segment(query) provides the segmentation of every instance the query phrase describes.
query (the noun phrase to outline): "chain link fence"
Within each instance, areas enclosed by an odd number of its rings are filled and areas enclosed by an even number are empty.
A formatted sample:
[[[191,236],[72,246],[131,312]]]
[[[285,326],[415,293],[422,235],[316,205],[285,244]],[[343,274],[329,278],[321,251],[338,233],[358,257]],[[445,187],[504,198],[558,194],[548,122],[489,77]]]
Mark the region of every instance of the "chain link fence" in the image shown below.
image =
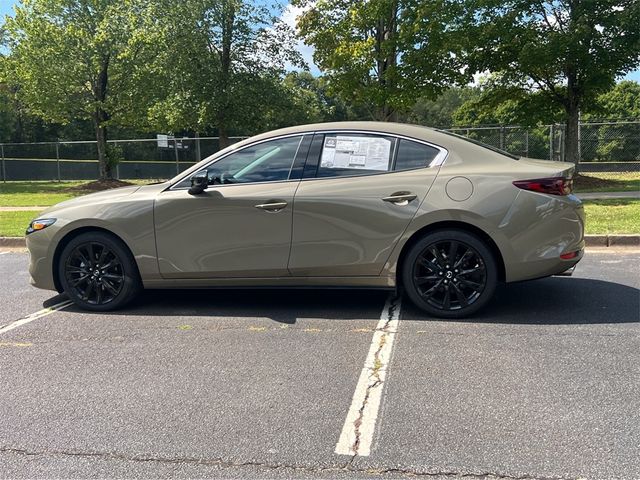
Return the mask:
[[[97,146],[95,141],[58,141],[56,142],[21,143],[8,143],[0,144],[0,152],[2,164],[2,181],[27,180],[95,180],[98,176]],[[154,139],[108,140],[109,157],[116,160],[115,177],[122,179],[163,179],[170,178],[220,149],[218,137],[176,138],[168,136],[160,135]],[[229,137],[230,142],[234,143],[247,137]]]
[[[96,141],[59,141],[35,143],[0,143],[3,181],[24,180],[94,180],[98,175]],[[116,177],[123,179],[165,179],[171,177],[219,150],[219,137],[179,138],[163,135],[151,139],[113,140],[108,141],[110,157],[118,161],[115,170]],[[579,146],[581,157],[580,172],[640,172],[640,121],[602,123],[581,123]],[[548,125],[536,127],[506,126],[479,126],[466,128],[456,127],[447,130],[522,156],[541,159],[564,160],[564,125]],[[247,137],[230,137],[232,143]]]
[[[580,123],[579,132],[580,172],[640,172],[640,120],[619,122]],[[460,128],[451,128],[447,130],[474,139],[517,155],[534,158],[561,161],[565,159],[564,145],[565,125],[547,125],[536,127],[506,126],[496,126]]]

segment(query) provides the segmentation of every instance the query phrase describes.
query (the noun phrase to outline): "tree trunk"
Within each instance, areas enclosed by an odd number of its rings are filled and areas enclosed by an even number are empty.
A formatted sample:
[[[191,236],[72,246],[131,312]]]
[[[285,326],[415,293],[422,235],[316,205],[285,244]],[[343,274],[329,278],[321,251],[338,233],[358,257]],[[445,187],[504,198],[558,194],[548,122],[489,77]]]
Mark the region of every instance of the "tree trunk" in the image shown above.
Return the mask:
[[[566,107],[566,128],[564,142],[564,161],[574,163],[577,167],[580,160],[579,143],[579,108],[576,102],[571,98]]]
[[[108,69],[110,57],[107,53],[103,59],[94,87],[94,95],[97,104],[94,114],[94,126],[96,135],[99,170],[99,179],[102,180],[113,178],[112,168],[112,164],[109,158],[107,146],[107,130],[106,123],[109,119],[108,113],[104,110],[102,106],[106,100],[108,83]]]
[[[231,78],[231,53],[234,30],[236,7],[235,2],[230,1],[225,4],[224,13],[224,19],[222,27],[222,33],[220,58],[221,72],[220,79],[221,87],[221,91],[219,107],[217,114],[217,123],[220,149],[226,148],[230,144],[227,130],[227,111],[230,107],[230,97],[231,93],[229,89]]]
[[[394,1],[390,6],[387,17],[379,18],[375,31],[375,49],[378,83],[383,93],[383,103],[377,107],[375,114],[377,120],[385,122],[393,122],[397,120],[397,111],[394,107],[390,105],[390,98],[394,96],[395,83],[394,78],[390,76],[389,71],[395,67],[397,63],[397,50],[394,43],[397,31],[398,1]]]
[[[113,178],[112,170],[108,155],[107,146],[107,129],[104,124],[106,113],[97,107],[94,117],[94,126],[96,134],[97,150],[99,169],[99,179],[104,180]]]
[[[219,149],[221,150],[225,148],[230,145],[230,142],[226,128],[222,123],[222,118],[219,117],[218,122]]]

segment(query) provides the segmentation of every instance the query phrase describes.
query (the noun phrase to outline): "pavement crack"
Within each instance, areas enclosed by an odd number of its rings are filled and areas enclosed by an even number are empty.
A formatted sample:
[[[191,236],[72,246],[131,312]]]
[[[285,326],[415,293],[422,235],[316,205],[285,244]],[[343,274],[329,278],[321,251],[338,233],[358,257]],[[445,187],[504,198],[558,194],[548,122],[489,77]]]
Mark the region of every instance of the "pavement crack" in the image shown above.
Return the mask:
[[[358,411],[358,417],[353,421],[355,438],[351,450],[354,452],[348,465],[352,464],[358,455],[361,439],[361,427],[366,408],[372,391],[378,388],[382,388],[384,382],[379,375],[383,364],[380,358],[380,354],[384,346],[387,342],[387,338],[389,334],[389,327],[394,318],[395,313],[398,307],[398,298],[396,297],[391,300],[385,321],[381,328],[376,328],[376,332],[382,332],[374,356],[373,367],[369,376],[370,382],[367,387],[362,403]]]
[[[344,465],[328,466],[315,466],[255,461],[236,462],[219,458],[181,457],[172,457],[153,455],[132,455],[116,452],[94,451],[84,451],[71,449],[51,450],[31,450],[19,447],[1,446],[0,454],[12,454],[28,456],[56,456],[90,458],[106,460],[115,460],[144,463],[149,462],[155,462],[165,464],[190,464],[223,468],[258,468],[272,470],[285,470],[303,473],[314,473],[343,472],[374,475],[395,475],[428,478],[443,478],[477,480],[580,480],[580,477],[541,476],[527,474],[519,475],[512,475],[496,472],[468,472],[442,469],[426,470],[420,470],[415,468],[387,467],[378,468],[354,466],[351,460]]]

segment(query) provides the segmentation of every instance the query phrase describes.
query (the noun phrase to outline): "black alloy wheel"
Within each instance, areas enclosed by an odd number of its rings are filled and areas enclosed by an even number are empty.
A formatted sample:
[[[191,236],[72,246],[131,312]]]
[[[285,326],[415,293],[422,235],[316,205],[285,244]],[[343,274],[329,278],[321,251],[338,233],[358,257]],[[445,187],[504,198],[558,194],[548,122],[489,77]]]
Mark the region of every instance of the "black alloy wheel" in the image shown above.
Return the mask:
[[[87,242],[77,246],[66,259],[65,266],[65,277],[69,286],[78,297],[89,304],[100,305],[107,304],[115,299],[121,293],[125,280],[124,272],[121,262],[116,253],[103,243],[97,242]]]
[[[99,311],[113,310],[121,307],[130,301],[141,288],[141,283],[134,259],[127,247],[116,237],[107,233],[95,231],[81,234],[71,240],[64,248],[60,256],[58,271],[61,285],[69,298],[84,309]]]
[[[493,294],[497,281],[497,272],[496,263],[491,252],[481,240],[468,232],[451,230],[436,232],[425,237],[415,244],[408,253],[403,268],[403,284],[409,296],[414,303],[431,315],[446,318],[460,318],[471,314],[483,307]]]

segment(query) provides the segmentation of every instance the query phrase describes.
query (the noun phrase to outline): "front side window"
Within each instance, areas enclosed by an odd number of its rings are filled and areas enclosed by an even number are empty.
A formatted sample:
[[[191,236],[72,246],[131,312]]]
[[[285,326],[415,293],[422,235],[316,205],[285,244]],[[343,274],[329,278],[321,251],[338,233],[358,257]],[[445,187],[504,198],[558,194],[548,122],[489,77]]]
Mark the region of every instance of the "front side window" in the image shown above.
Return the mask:
[[[395,144],[395,138],[375,135],[343,133],[345,134],[325,134],[317,173],[317,177],[349,176],[356,175],[365,175],[390,171],[391,167]]]
[[[209,165],[206,169],[210,185],[284,181],[289,179],[293,164],[303,136],[295,136],[263,142],[245,147]],[[190,186],[190,179],[185,179],[177,186],[184,187]]]

